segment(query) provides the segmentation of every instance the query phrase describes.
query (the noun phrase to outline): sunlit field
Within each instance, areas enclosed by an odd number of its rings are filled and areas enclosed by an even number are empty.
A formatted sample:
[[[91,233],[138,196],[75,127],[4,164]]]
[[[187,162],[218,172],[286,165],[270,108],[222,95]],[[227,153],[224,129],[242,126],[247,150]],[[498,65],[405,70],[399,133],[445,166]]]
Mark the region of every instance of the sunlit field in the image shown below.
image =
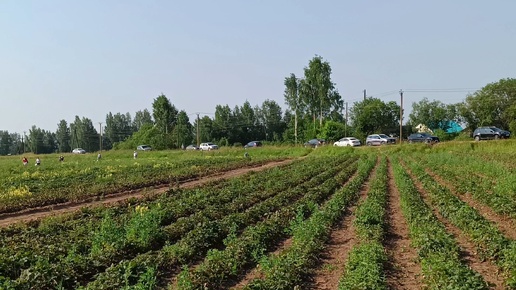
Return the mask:
[[[96,161],[96,154],[74,155],[66,154],[64,162],[58,162],[59,155],[41,155],[41,166],[34,166],[35,155],[28,156],[30,165],[22,166],[21,156],[0,157],[1,203],[4,220],[19,210],[64,202],[97,199],[126,190],[166,184],[171,186],[162,194],[77,210],[25,223],[12,224],[2,227],[0,237],[0,288],[5,289],[489,289],[516,289],[516,140],[451,142],[432,145],[412,144],[349,148],[326,146],[314,149],[298,147],[268,147],[248,149],[249,157],[244,156],[244,149],[223,148],[218,151],[202,152],[172,151],[140,152],[136,160],[130,151],[103,152],[102,160]],[[255,170],[190,188],[176,186],[186,181],[255,165]],[[289,159],[281,165],[258,170],[258,165]]]

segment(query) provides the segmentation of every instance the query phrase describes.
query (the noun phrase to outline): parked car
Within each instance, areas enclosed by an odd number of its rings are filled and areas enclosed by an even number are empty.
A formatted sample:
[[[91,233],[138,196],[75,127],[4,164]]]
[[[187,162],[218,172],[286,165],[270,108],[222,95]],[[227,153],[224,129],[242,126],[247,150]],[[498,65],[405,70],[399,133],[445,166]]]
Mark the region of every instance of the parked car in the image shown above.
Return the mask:
[[[210,142],[204,142],[206,143],[201,143],[199,147],[201,149],[199,150],[208,151],[215,150],[219,149],[218,145],[215,144]]]
[[[361,144],[360,140],[359,140],[354,137],[344,137],[339,140],[335,142],[334,141],[334,146],[344,147],[345,146],[360,146]]]
[[[146,151],[150,151],[153,149],[150,146],[146,145],[139,145],[138,147],[137,145],[137,150]]]
[[[422,143],[435,143],[440,142],[440,139],[438,137],[430,135],[431,134],[426,133],[422,132],[424,133],[414,133],[408,136],[408,138],[407,138],[409,143],[421,142]]]
[[[245,148],[254,147],[261,147],[262,145],[263,144],[259,141],[253,141],[249,142],[245,145],[244,146]]]
[[[325,140],[324,139],[320,139],[316,138],[317,139],[312,139],[304,143],[304,147],[307,147],[316,148],[325,144]]]
[[[86,152],[87,151],[81,148],[76,148],[72,150],[72,153],[77,154],[85,154]]]
[[[489,139],[497,139],[510,138],[511,133],[508,131],[500,129],[494,126],[487,126],[485,127],[479,127],[475,129],[472,135],[473,138],[477,141]]]
[[[185,149],[186,150],[200,150],[200,148],[195,145],[191,144],[192,145],[188,145]]]
[[[367,146],[378,145],[390,144],[394,144],[396,143],[396,139],[388,136],[384,134],[373,134],[366,137],[366,144]]]

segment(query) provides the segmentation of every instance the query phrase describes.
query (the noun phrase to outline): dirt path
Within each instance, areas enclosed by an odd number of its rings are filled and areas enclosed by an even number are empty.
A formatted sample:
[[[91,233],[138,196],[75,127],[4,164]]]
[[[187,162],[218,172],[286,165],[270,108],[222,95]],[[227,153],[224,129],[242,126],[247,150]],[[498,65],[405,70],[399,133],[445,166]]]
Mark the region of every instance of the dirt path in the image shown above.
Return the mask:
[[[370,188],[370,180],[374,178],[381,158],[378,158],[375,167],[364,184],[360,192],[358,202],[347,208],[343,218],[338,225],[332,232],[324,252],[321,253],[319,266],[311,280],[310,289],[319,289],[323,290],[337,289],[341,277],[345,270],[345,266],[351,250],[358,242],[358,240],[353,223],[355,216],[354,214],[358,205],[362,203],[366,198]]]
[[[442,185],[446,187],[455,195],[460,199],[471,207],[477,210],[483,217],[491,222],[509,239],[516,240],[516,228],[514,224],[514,220],[507,216],[501,215],[495,212],[488,206],[482,203],[477,200],[469,193],[463,193],[465,194],[458,193],[456,187],[450,183],[446,181],[440,176],[429,169],[426,169],[426,173],[428,174],[435,180]]]
[[[442,216],[436,207],[432,206],[431,200],[428,194],[422,184],[406,165],[402,162],[404,168],[411,178],[423,199],[429,206],[436,217],[445,227],[448,233],[452,234],[454,237],[461,250],[461,257],[464,262],[475,271],[480,274],[487,283],[494,289],[504,289],[504,281],[502,276],[498,275],[499,269],[494,264],[489,261],[483,261],[477,256],[476,247],[462,231]]]
[[[34,208],[18,212],[0,215],[0,227],[5,227],[20,222],[25,222],[40,219],[49,216],[62,214],[76,211],[84,207],[92,207],[120,202],[132,198],[139,198],[161,194],[169,190],[171,187],[169,184],[159,186],[117,193],[106,196],[101,200],[91,200],[80,202],[71,202],[42,207],[38,208]],[[245,174],[252,171],[259,171],[274,167],[285,165],[290,163],[294,160],[289,159],[287,160],[270,162],[259,166],[240,168],[224,172],[211,175],[194,180],[182,182],[177,186],[180,188],[191,188],[203,185],[213,181],[227,179]]]
[[[408,225],[401,211],[400,198],[400,194],[395,184],[393,170],[389,160],[388,172],[389,180],[388,188],[389,190],[387,211],[386,216],[387,226],[385,240],[384,244],[389,258],[386,268],[387,283],[390,289],[424,289],[425,285],[423,284],[421,266],[418,261],[418,255],[416,251],[410,244]]]

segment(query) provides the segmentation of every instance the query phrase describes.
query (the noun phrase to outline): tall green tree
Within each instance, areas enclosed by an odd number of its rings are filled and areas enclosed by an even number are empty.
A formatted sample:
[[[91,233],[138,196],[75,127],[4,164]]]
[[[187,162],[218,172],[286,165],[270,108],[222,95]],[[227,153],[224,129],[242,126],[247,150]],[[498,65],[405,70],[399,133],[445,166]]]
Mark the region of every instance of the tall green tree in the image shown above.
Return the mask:
[[[232,112],[228,105],[223,106],[218,104],[215,109],[215,114],[213,122],[213,136],[211,136],[217,140],[221,140],[224,139],[231,144],[231,143],[235,142],[234,133],[233,131],[234,127],[234,120]]]
[[[153,109],[153,117],[155,121],[155,124],[160,132],[161,132],[163,136],[168,135],[169,131],[170,133],[176,121],[178,110],[173,106],[168,98],[163,94],[159,95],[154,101],[152,105]]]
[[[12,142],[11,137],[11,136],[8,131],[1,131],[0,129],[0,155],[6,155],[10,153],[10,147]]]
[[[202,116],[204,117],[198,119],[194,122],[195,132],[195,138],[199,140],[199,143],[205,142],[209,142],[214,141],[215,138],[214,138],[212,134],[213,132],[213,120],[208,116]],[[199,136],[197,136],[197,131],[198,133],[199,131]],[[198,131],[197,130],[198,127]]]
[[[487,85],[471,95],[467,96],[465,101],[459,107],[459,111],[470,128],[473,129],[479,126],[496,126],[505,129],[509,129],[516,132],[516,79],[512,78],[506,78]]]
[[[409,121],[412,125],[416,126],[420,124],[424,124],[425,125],[432,130],[440,129],[444,131],[448,130],[450,126],[450,121],[460,122],[457,110],[455,104],[445,104],[438,100],[430,101],[426,98],[424,98],[418,102],[414,102],[412,105],[412,111],[409,117]]]
[[[113,115],[110,111],[106,117],[105,137],[109,140],[109,144],[114,144],[125,140],[134,133],[134,129],[133,124],[130,113],[123,114],[119,113]],[[103,146],[109,150],[110,146]]]
[[[258,138],[257,121],[255,113],[250,103],[246,100],[240,109],[241,122],[242,132],[242,137],[240,141],[242,144],[246,143],[250,141],[257,140]]]
[[[45,152],[44,139],[44,130],[40,129],[34,125],[29,130],[28,142],[30,147],[30,149],[34,154],[38,154],[47,153]]]
[[[183,146],[187,146],[192,143],[193,139],[192,125],[189,120],[187,113],[183,110],[178,113],[177,118],[177,123],[174,129],[173,133],[173,137],[176,148],[182,148]]]
[[[263,102],[261,107],[257,108],[256,111],[257,118],[263,129],[265,134],[265,141],[282,141],[282,136],[285,129],[286,125],[283,120],[283,115],[281,107],[273,100],[268,99]]]
[[[73,148],[82,148],[89,152],[99,151],[100,146],[99,134],[96,130],[92,123],[91,119],[84,117],[82,119],[76,116],[74,122],[70,123],[71,143]]]
[[[393,101],[386,103],[376,98],[367,98],[364,100],[359,102],[355,102],[352,108],[351,107],[350,117],[356,137],[361,138],[365,138],[367,135],[375,133],[383,133],[396,132],[396,128],[399,128],[399,123],[400,107],[397,103]]]
[[[315,56],[309,63],[308,67],[304,67],[304,78],[300,82],[300,96],[305,108],[307,109],[307,113],[311,115],[315,124],[315,119],[319,117],[319,126],[322,127],[324,118],[332,115],[332,112],[342,112],[343,101],[334,84],[331,79],[331,72],[332,72],[330,64],[320,56]]]
[[[60,152],[70,152],[72,149],[70,144],[71,140],[70,129],[68,126],[67,122],[65,120],[61,120],[58,124],[58,127],[56,131],[56,140],[59,153]]]
[[[300,80],[296,77],[294,73],[291,73],[289,77],[286,77],[284,81],[285,89],[284,94],[285,102],[293,113],[294,115],[294,143],[297,144],[298,130],[298,115],[300,111],[303,111],[303,108],[300,106],[303,104],[300,98]]]
[[[150,113],[147,109],[144,109],[142,112],[141,110],[136,112],[135,115],[133,122],[133,127],[135,131],[141,130],[140,129],[141,127],[145,125],[153,125],[154,121],[153,123],[152,117]]]

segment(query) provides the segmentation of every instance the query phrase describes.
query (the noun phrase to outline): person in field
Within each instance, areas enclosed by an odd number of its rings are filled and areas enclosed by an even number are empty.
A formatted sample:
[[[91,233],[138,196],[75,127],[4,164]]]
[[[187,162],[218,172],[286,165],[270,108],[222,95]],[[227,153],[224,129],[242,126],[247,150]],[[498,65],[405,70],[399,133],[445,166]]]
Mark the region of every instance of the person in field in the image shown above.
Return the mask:
[[[102,157],[101,154],[102,153],[98,153],[97,157],[97,161],[100,161]]]
[[[134,151],[133,153],[133,157],[135,160],[138,156],[138,155],[137,151]]]
[[[26,166],[28,163],[28,159],[25,157],[23,157],[22,160],[23,165]]]
[[[62,155],[60,155],[59,160],[61,162],[65,161],[64,160],[64,156]]]
[[[38,166],[41,164],[41,161],[39,157],[38,158],[37,156],[35,165]]]

